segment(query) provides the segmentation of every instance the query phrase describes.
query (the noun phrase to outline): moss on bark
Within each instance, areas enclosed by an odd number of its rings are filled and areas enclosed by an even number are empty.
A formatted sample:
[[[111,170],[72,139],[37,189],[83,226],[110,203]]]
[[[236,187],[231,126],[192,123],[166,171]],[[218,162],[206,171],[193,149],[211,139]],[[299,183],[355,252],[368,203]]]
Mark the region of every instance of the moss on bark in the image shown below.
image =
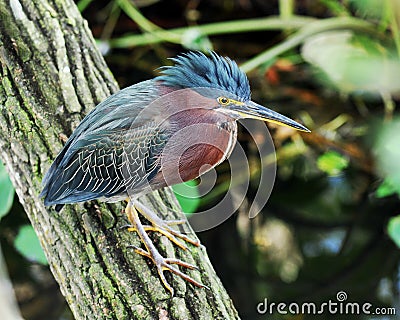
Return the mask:
[[[45,207],[39,196],[42,177],[56,155],[62,149],[62,138],[69,135],[86,113],[107,96],[119,89],[98,50],[87,26],[73,2],[69,0],[0,0],[0,111],[0,155],[10,174],[20,201],[23,205],[38,235],[54,275],[76,319],[238,319],[237,312],[212,267],[204,247],[197,248],[191,247],[190,253],[177,250],[163,237],[154,236],[161,251],[168,256],[175,256],[198,266],[200,271],[190,271],[189,275],[209,286],[210,290],[196,288],[176,276],[166,275],[177,292],[172,299],[159,280],[154,267],[144,258],[135,254],[129,245],[140,245],[136,234],[119,229],[126,224],[122,205],[99,204],[97,211],[93,203],[66,206],[59,214]],[[183,218],[172,192],[167,189],[148,196],[144,201],[156,211],[167,212],[166,218],[171,219]],[[167,210],[166,204],[177,211]],[[193,231],[190,236],[196,238]]]

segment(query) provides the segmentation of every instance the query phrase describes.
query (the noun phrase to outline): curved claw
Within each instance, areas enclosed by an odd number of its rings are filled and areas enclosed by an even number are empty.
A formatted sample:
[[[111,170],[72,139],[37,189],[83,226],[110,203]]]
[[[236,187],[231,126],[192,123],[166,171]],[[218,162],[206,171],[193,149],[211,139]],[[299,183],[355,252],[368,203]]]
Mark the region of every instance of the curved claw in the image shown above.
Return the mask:
[[[173,229],[170,227],[173,225],[181,224],[186,222],[186,220],[177,220],[165,221],[156,215],[155,213],[139,202],[135,202],[134,205],[135,207],[153,226],[163,230],[181,239],[198,247],[200,246],[200,242],[191,239],[185,235],[180,232]]]
[[[128,229],[129,232],[129,229],[132,229],[130,228],[134,229],[132,225],[133,224],[125,224],[119,227],[120,230],[124,229]]]
[[[132,248],[133,248],[136,253],[146,257],[152,259],[151,255],[146,251],[141,248],[138,247],[133,245],[131,245],[127,247]]]
[[[185,262],[179,259],[171,258],[165,258],[167,259],[163,259],[169,264],[176,264],[189,269],[192,270],[198,270],[198,267],[191,264]]]
[[[208,288],[208,287],[197,281],[192,278],[178,269],[172,266],[172,264],[177,264],[183,267],[190,269],[197,269],[196,267],[188,263],[182,261],[178,259],[166,258],[160,256],[156,259],[152,259],[155,264],[157,268],[158,273],[165,287],[170,291],[172,296],[174,294],[174,290],[169,284],[164,275],[163,271],[169,271],[177,275],[196,286],[202,288]]]
[[[138,247],[132,245],[128,246],[134,249],[136,253],[151,259],[155,265],[157,269],[158,273],[163,284],[170,292],[173,297],[174,291],[166,279],[163,271],[169,271],[177,275],[198,287],[203,287],[208,289],[208,287],[197,281],[192,278],[178,269],[172,266],[174,264],[184,267],[191,270],[199,270],[196,266],[185,262],[179,259],[173,258],[165,258],[161,256],[158,252],[153,255],[149,252]]]
[[[177,265],[192,270],[197,270],[197,267],[191,264],[185,262],[179,259],[171,258],[164,258],[155,247],[148,235],[147,232],[156,231],[164,235],[174,243],[183,249],[187,249],[187,247],[176,239],[179,238],[199,247],[200,243],[192,240],[184,235],[172,229],[170,225],[183,223],[185,220],[177,220],[170,222],[165,222],[148,209],[142,205],[140,205],[140,213],[149,221],[154,225],[151,226],[142,224],[138,216],[138,212],[139,208],[134,204],[127,203],[126,213],[131,224],[127,226],[129,231],[136,231],[141,239],[146,249],[147,250],[134,246],[128,246],[134,248],[135,252],[152,260],[156,267],[160,278],[163,284],[172,296],[175,292],[166,279],[163,271],[169,271],[198,287],[209,288],[197,281],[175,267],[172,265]]]

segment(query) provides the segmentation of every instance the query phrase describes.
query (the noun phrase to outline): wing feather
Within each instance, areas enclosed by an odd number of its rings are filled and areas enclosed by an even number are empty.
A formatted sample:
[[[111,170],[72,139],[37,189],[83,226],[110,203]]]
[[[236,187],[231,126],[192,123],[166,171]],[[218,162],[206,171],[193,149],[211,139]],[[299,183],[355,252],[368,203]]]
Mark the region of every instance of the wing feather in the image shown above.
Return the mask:
[[[90,200],[98,198],[109,198],[126,193],[128,189],[136,190],[159,170],[157,159],[160,155],[160,143],[165,143],[166,133],[160,130],[150,116],[136,119],[140,111],[158,97],[156,92],[149,92],[149,88],[155,87],[151,80],[122,90],[116,95],[110,97],[97,106],[92,112],[88,114],[71,136],[64,147],[43,179],[44,188],[42,194],[45,198],[45,205],[62,204]],[[138,102],[138,96],[143,97]]]

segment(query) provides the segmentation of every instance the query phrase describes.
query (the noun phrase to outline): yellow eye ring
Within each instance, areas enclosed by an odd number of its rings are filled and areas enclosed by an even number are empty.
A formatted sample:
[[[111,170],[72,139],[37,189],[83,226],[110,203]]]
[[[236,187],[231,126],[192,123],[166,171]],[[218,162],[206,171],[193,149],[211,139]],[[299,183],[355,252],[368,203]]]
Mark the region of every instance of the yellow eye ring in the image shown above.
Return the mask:
[[[219,97],[217,100],[219,104],[224,105],[228,105],[230,103],[230,99],[229,99],[225,97]]]

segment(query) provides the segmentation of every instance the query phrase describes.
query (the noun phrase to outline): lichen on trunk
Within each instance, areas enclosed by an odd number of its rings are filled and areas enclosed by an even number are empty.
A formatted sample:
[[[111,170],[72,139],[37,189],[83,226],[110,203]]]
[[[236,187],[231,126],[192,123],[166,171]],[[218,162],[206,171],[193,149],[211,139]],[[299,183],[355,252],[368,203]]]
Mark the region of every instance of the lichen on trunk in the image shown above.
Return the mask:
[[[87,26],[73,2],[69,0],[0,0],[0,156],[8,170],[20,201],[24,207],[38,235],[54,275],[75,317],[81,319],[237,319],[238,315],[220,281],[214,271],[203,247],[191,247],[189,251],[176,250],[164,237],[155,237],[160,250],[168,256],[175,256],[198,266],[200,271],[190,271],[190,275],[208,286],[209,290],[196,288],[175,276],[167,275],[176,291],[176,296],[171,297],[159,280],[154,268],[143,257],[136,255],[128,245],[140,245],[137,235],[121,229],[127,222],[123,213],[123,204],[114,205],[90,203],[66,206],[59,214],[45,207],[39,196],[41,189],[41,179],[62,146],[64,137],[69,135],[86,113],[107,96],[117,91],[118,87],[98,50]],[[183,218],[171,190],[167,189],[150,195],[144,201],[156,211],[166,212],[169,219]],[[176,210],[166,210],[168,206]],[[196,238],[193,232],[189,236]]]

